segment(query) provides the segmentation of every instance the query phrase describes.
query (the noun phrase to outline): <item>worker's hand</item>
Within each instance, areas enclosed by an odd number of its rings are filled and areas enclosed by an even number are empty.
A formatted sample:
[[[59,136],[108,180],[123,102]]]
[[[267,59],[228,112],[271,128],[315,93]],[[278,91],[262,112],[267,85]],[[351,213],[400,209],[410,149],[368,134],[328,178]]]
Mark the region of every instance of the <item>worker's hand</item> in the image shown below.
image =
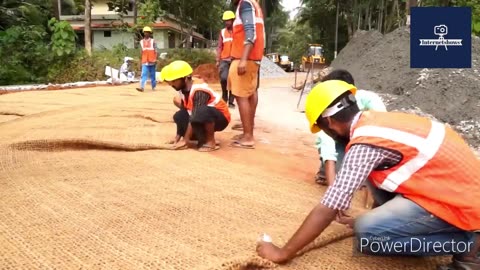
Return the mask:
[[[216,67],[219,68],[220,62],[218,61],[216,61]]]
[[[237,73],[238,75],[242,75],[246,73],[246,71],[247,61],[245,60],[240,60],[240,61],[237,68]]]
[[[338,212],[336,216],[336,222],[343,224],[353,229],[354,228],[355,218],[354,218],[347,214],[343,211],[338,211]]]
[[[276,246],[270,242],[259,241],[257,244],[256,250],[258,255],[263,258],[271,261],[275,263],[284,263],[288,261],[288,257],[286,252],[282,249]]]
[[[175,139],[166,142],[166,144],[175,144],[179,142],[182,137],[178,135],[174,138]]]

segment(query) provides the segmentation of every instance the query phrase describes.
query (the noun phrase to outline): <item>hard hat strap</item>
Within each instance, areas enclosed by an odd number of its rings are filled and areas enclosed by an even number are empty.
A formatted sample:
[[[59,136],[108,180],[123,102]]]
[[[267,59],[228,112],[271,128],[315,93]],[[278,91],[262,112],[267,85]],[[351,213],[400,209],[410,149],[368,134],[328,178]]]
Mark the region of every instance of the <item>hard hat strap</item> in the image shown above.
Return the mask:
[[[324,110],[323,114],[322,112],[322,117],[327,117],[335,115],[335,114],[344,109],[351,106],[351,105],[355,104],[356,101],[354,96],[351,94],[346,97],[342,98],[339,102],[332,106]]]

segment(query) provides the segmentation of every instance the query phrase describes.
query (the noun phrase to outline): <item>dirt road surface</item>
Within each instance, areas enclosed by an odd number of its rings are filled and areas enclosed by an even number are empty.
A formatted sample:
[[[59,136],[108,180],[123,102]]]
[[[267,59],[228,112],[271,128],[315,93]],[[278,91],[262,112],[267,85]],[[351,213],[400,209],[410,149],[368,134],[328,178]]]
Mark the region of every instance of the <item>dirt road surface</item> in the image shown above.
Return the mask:
[[[255,131],[257,143],[254,150],[228,147],[233,136],[241,132],[230,129],[232,125],[240,122],[237,109],[231,110],[233,121],[225,131],[217,133],[216,139],[220,141],[221,149],[210,153],[199,153],[193,149],[177,151],[165,150],[165,141],[174,137],[175,129],[172,119],[176,109],[171,102],[176,92],[167,85],[160,85],[156,91],[137,92],[134,85],[86,88],[54,91],[32,91],[0,95],[0,267],[7,269],[216,269],[228,270],[256,269],[250,265],[273,267],[270,263],[255,257],[255,242],[262,231],[269,233],[277,244],[284,244],[324,193],[325,188],[315,184],[313,178],[319,166],[318,154],[314,146],[315,135],[309,133],[304,114],[297,111],[299,93],[291,90],[294,73],[284,77],[261,81]],[[449,259],[444,257],[414,259],[353,256],[351,231],[342,225],[334,223],[306,250],[314,249],[279,269],[376,269],[368,266],[379,265],[393,269],[428,269]],[[351,211],[363,211],[361,195],[354,198]],[[210,84],[216,90],[220,90],[219,84]]]

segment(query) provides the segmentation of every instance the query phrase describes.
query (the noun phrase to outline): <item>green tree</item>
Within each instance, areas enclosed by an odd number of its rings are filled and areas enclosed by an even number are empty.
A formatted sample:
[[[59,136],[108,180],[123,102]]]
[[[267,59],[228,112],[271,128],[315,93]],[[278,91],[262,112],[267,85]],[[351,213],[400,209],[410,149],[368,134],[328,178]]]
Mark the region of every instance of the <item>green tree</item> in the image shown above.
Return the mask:
[[[461,7],[472,7],[472,33],[480,36],[480,0],[424,0],[422,1],[418,1],[418,6],[440,6]]]
[[[265,27],[266,39],[267,43],[266,46],[267,52],[274,52],[278,49],[279,45],[278,41],[279,30],[285,28],[287,23],[289,19],[288,14],[284,9],[282,5],[278,4],[271,9],[268,15],[265,19]]]
[[[46,26],[48,19],[54,16],[52,6],[50,1],[46,0],[26,0],[22,1],[10,0],[0,0],[0,30],[4,30],[12,26],[27,25],[39,25]]]
[[[160,2],[160,8],[168,13],[173,15],[173,19],[180,25],[182,34],[182,45],[187,48],[191,48],[191,37],[194,31],[201,31],[201,29],[210,30],[211,26],[215,25],[219,26],[221,22],[221,14],[223,13],[224,5],[222,1],[212,0],[164,0]]]

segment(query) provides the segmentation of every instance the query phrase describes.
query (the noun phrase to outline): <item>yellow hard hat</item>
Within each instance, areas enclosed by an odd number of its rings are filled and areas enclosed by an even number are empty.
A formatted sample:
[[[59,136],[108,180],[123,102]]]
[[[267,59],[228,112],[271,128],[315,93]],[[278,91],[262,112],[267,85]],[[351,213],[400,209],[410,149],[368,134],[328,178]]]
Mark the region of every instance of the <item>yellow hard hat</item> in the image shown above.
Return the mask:
[[[162,68],[158,77],[159,77],[158,80],[162,82],[165,81],[165,77],[168,76],[168,66],[170,65],[167,65]]]
[[[143,29],[143,32],[152,32],[152,30],[149,26],[145,26]]]
[[[357,90],[355,86],[346,82],[338,80],[330,80],[323,82],[319,83],[312,88],[306,99],[305,108],[305,114],[309,123],[310,129],[312,133],[316,133],[322,130],[317,124],[317,120],[326,109],[330,106],[333,101],[343,94],[348,91],[355,95]]]
[[[223,14],[222,20],[223,19],[224,21],[228,20],[235,19],[235,14],[231,11],[225,11]]]
[[[186,77],[192,74],[193,70],[191,66],[186,62],[181,60],[177,60],[172,62],[168,65],[163,68],[161,72],[161,75],[162,81],[173,81],[177,79]]]

